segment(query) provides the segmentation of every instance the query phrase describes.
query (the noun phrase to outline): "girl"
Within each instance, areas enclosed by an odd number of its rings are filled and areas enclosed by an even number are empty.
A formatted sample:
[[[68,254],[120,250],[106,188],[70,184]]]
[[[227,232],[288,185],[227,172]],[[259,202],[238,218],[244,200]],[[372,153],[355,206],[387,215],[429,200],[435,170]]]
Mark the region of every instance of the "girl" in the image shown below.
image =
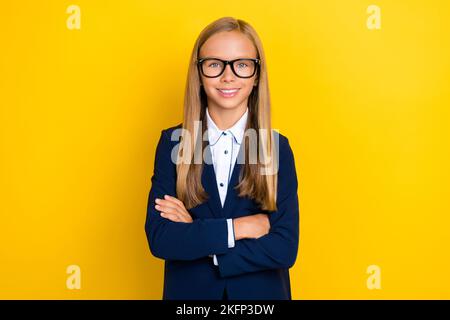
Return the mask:
[[[299,234],[299,207],[297,193],[297,180],[294,157],[287,138],[271,129],[270,101],[266,62],[261,42],[255,30],[246,22],[229,17],[224,17],[210,24],[200,33],[193,50],[189,66],[184,105],[184,119],[180,125],[163,130],[156,151],[152,186],[149,194],[145,230],[152,255],[165,260],[163,299],[291,299],[289,271],[297,257]]]

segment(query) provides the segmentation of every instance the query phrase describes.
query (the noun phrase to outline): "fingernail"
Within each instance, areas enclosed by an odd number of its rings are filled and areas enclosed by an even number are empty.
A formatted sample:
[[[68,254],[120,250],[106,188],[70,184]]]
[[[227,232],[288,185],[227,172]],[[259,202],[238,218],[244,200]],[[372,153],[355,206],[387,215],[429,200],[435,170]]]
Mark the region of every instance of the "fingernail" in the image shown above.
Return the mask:
[[[155,205],[155,208],[159,209],[161,207],[159,205]]]
[[[157,203],[161,202],[160,201],[160,199],[158,198],[154,201]]]
[[[165,197],[166,199],[170,197],[168,195],[164,195],[164,199]]]

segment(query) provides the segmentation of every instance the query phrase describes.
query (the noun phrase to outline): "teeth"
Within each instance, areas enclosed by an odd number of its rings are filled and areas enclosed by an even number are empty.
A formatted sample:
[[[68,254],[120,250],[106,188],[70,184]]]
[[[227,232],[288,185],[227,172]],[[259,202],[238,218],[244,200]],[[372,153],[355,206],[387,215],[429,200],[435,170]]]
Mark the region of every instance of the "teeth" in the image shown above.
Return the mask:
[[[230,90],[226,90],[218,89],[222,92],[227,93],[233,93],[238,91],[238,89]]]

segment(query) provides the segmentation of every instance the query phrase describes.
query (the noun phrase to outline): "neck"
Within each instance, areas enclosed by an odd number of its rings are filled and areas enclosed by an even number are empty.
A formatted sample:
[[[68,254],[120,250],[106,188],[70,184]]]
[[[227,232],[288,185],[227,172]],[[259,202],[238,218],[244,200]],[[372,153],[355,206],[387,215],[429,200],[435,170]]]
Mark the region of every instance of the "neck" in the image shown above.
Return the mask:
[[[223,108],[212,105],[208,105],[208,111],[212,119],[216,125],[220,130],[225,130],[232,127],[244,114],[247,108],[247,104],[243,104],[237,108],[229,109]]]

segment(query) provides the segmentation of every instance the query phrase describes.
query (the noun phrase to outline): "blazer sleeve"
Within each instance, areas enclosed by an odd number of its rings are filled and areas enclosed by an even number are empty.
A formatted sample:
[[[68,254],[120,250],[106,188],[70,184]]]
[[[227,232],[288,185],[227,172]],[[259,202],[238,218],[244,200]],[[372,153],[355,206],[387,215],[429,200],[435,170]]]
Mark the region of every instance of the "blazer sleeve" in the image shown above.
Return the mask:
[[[167,260],[192,260],[205,257],[211,254],[224,253],[228,250],[228,232],[226,219],[195,219],[192,223],[174,222],[160,216],[160,211],[156,210],[155,205],[155,198],[163,199],[166,194],[176,197],[176,165],[171,159],[172,147],[172,143],[166,130],[162,130],[161,135],[156,150],[153,175],[151,179],[151,187],[148,198],[147,211],[145,225],[145,230],[150,250],[152,254],[156,257]]]
[[[299,205],[297,191],[298,185],[294,157],[287,138],[283,138],[283,142],[280,137],[279,169],[278,174],[277,211],[268,212],[271,226],[268,234],[256,239],[249,239],[247,238],[236,241],[234,248],[230,249],[224,254],[217,254],[218,266],[221,277],[226,277],[269,269],[287,269],[293,266],[297,256],[299,237]]]

